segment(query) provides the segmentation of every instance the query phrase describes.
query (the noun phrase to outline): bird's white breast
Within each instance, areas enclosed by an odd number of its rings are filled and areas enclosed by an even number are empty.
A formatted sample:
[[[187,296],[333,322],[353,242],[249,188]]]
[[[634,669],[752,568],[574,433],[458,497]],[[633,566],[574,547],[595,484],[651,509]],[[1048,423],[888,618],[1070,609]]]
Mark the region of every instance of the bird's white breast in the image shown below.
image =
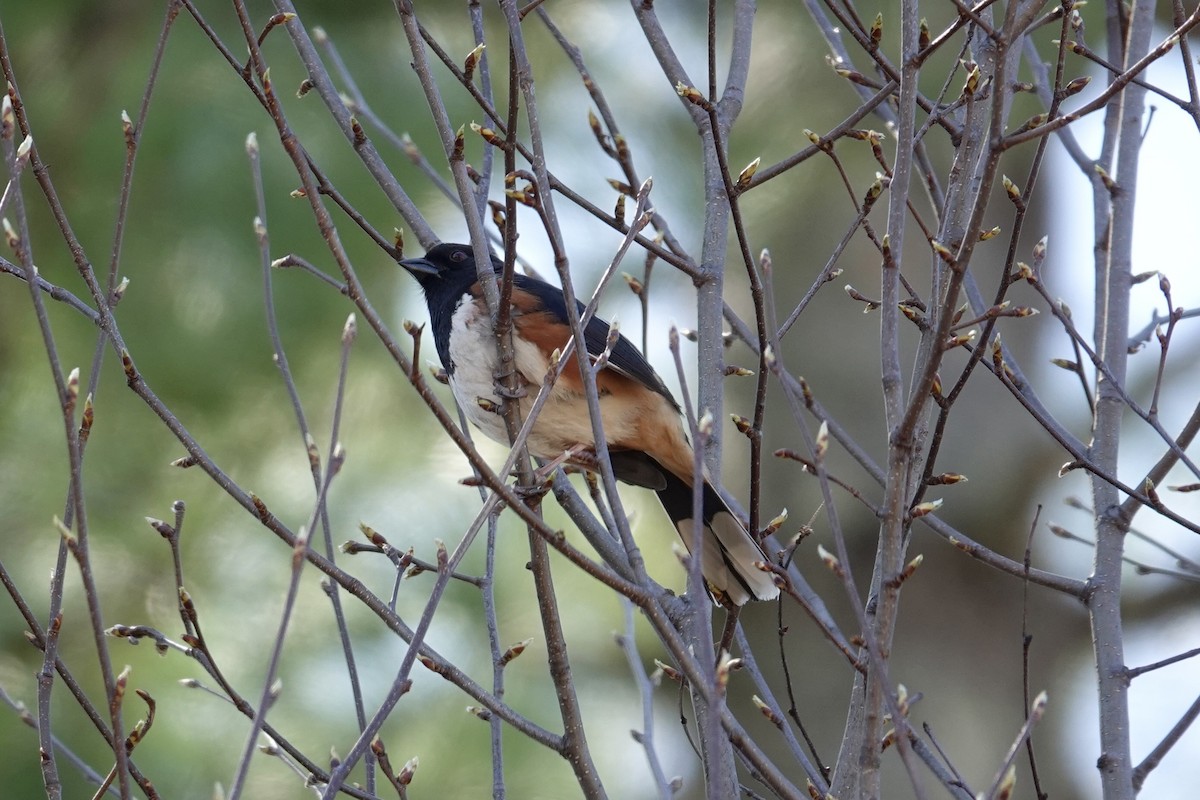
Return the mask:
[[[452,318],[450,349],[454,363],[450,381],[455,396],[466,417],[488,437],[505,444],[509,441],[500,408],[501,402],[495,389],[499,359],[488,313],[469,295],[465,296]],[[595,440],[584,397],[559,383],[542,408],[527,443],[532,455],[551,459],[577,445],[593,448]],[[520,399],[521,417],[527,419],[549,368],[548,359],[535,344],[514,337],[515,364],[524,393]],[[601,397],[601,407],[604,426],[609,441],[631,434],[637,418],[624,404],[611,397]],[[488,410],[479,404],[481,399],[493,410]]]

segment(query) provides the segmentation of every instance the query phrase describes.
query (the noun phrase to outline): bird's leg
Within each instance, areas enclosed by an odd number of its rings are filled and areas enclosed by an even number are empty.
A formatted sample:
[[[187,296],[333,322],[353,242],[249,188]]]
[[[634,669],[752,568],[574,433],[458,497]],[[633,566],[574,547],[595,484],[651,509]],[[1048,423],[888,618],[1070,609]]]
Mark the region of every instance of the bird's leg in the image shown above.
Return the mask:
[[[508,400],[522,398],[528,395],[525,383],[514,368],[506,373],[494,373],[494,387],[497,397]],[[509,388],[510,381],[515,388]]]
[[[552,480],[549,476],[543,476],[540,469],[533,474],[535,482],[531,485],[516,485],[512,487],[513,492],[524,501],[529,508],[535,509],[540,505],[542,498],[551,490]]]

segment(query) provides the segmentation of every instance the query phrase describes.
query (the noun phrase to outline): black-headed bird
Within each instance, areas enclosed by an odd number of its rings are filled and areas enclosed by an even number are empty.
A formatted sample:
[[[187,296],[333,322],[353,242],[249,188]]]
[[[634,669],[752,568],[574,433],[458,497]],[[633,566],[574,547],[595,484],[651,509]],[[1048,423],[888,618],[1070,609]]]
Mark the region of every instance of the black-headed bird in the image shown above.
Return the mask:
[[[642,354],[623,336],[616,339],[604,368],[596,374],[603,430],[616,479],[654,490],[689,550],[693,539],[693,452],[683,426],[677,402]],[[427,301],[435,345],[456,398],[466,417],[487,436],[507,445],[508,439],[496,385],[499,360],[492,320],[482,293],[471,245],[439,243],[422,256],[398,262],[419,282]],[[780,593],[771,572],[755,564],[768,561],[762,549],[705,478],[702,492],[703,540],[702,570],[708,589],[717,600],[742,605],[750,599],[769,600]],[[515,274],[511,294],[515,366],[523,392],[518,392],[522,420],[527,417],[556,352],[564,349],[571,335],[563,292],[546,282]],[[527,447],[535,457],[567,460],[585,468],[595,468],[595,440],[580,373],[572,355],[553,387],[528,436]],[[584,331],[586,350],[593,360],[606,350],[611,326],[593,315]],[[493,256],[492,267],[500,274],[503,264]]]

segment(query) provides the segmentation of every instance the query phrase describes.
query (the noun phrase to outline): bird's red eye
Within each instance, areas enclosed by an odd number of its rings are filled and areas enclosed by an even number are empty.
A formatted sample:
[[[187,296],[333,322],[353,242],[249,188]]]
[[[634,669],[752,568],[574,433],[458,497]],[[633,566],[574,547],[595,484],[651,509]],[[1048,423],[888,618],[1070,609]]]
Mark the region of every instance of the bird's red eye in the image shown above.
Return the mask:
[[[450,257],[452,261],[457,262],[463,262],[468,256],[468,252],[460,250],[456,250],[451,253]]]

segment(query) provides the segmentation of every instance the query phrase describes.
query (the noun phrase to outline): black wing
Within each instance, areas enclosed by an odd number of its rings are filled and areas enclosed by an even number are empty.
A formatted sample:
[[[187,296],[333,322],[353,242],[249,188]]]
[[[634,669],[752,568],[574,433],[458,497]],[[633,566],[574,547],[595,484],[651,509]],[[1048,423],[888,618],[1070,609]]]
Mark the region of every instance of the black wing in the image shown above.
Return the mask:
[[[636,347],[624,335],[619,335],[608,360],[608,368],[635,380],[664,397],[678,410],[679,406],[661,379]],[[538,298],[544,308],[566,324],[567,318],[565,298],[561,290],[540,280],[517,274],[514,278],[514,285]],[[603,352],[607,344],[610,328],[609,323],[594,315],[584,329],[585,346],[590,356],[597,357]],[[578,312],[581,317],[585,310],[585,305],[577,301]]]

